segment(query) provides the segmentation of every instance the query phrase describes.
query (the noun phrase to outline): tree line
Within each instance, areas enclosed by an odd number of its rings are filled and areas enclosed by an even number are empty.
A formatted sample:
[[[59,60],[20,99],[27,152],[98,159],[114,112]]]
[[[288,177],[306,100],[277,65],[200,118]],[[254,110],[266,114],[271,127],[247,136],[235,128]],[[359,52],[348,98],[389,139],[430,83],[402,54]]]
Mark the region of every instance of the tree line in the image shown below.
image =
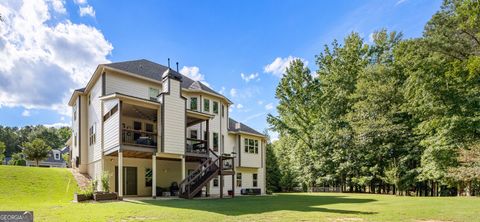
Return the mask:
[[[289,191],[300,185],[310,190],[319,187],[337,187],[344,192],[363,192],[426,196],[453,195],[479,195],[480,189],[480,2],[473,0],[446,0],[425,26],[422,37],[411,39],[402,39],[402,33],[382,29],[373,34],[373,42],[368,43],[357,33],[350,33],[342,42],[334,41],[315,56],[317,69],[313,74],[300,59],[293,61],[278,84],[275,95],[278,100],[277,116],[269,115],[267,120],[273,130],[279,133],[279,139],[267,147],[267,187],[273,191]]]
[[[62,149],[71,135],[71,131],[69,127],[53,128],[55,127],[46,127],[42,125],[19,127],[0,126],[0,164],[3,162],[5,157],[11,157],[10,164],[17,165],[25,165],[25,159],[36,161],[38,166],[38,162],[47,157],[51,149]]]

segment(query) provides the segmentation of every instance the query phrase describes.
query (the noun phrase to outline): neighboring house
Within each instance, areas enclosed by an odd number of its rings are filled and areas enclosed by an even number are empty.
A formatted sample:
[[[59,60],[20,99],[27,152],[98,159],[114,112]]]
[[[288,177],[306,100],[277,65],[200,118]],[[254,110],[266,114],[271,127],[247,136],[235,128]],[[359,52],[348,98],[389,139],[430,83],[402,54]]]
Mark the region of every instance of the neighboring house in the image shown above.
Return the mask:
[[[62,157],[63,153],[68,153],[69,151],[68,147],[65,147],[60,150],[56,149],[52,149],[49,153],[47,158],[41,161],[39,161],[39,167],[52,167],[63,168],[67,167],[67,165],[65,161]],[[36,162],[27,160],[26,162],[26,166],[36,166]]]
[[[110,183],[113,190],[119,193],[120,198],[126,195],[156,197],[169,188],[175,188],[172,183],[179,184],[181,197],[191,198],[201,192],[216,195],[227,195],[232,188],[235,194],[249,192],[265,194],[265,152],[266,136],[243,124],[229,118],[229,106],[233,105],[229,99],[200,82],[189,78],[168,67],[146,60],[130,61],[99,65],[85,88],[75,90],[69,102],[72,109],[72,132],[71,155],[72,167],[98,180],[104,171],[111,175]]]

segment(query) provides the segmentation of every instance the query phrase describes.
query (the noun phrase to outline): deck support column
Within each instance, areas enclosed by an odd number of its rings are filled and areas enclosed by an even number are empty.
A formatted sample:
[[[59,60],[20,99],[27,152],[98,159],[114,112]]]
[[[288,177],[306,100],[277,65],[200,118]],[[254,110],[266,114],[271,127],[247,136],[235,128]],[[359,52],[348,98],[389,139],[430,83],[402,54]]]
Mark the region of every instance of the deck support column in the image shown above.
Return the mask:
[[[186,175],[185,170],[186,172],[185,159],[185,155],[182,155],[181,161],[181,165],[182,175],[181,173],[182,177],[181,178],[182,180],[186,178],[185,173]]]
[[[118,153],[118,176],[117,174],[118,180],[118,199],[121,200],[123,199],[123,170],[124,172],[123,165],[123,153],[124,152],[120,151]]]
[[[156,171],[156,152],[154,152],[152,156],[152,198],[155,199],[156,199],[156,192],[157,194],[156,187],[156,174],[157,176]]]

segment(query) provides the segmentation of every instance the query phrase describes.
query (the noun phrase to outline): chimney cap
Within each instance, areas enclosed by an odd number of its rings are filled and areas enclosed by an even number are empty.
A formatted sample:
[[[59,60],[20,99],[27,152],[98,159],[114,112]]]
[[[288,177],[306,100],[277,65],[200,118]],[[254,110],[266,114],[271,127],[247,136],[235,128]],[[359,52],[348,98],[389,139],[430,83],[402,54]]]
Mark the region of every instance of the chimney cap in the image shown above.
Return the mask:
[[[178,81],[182,81],[182,75],[177,72],[174,71],[170,68],[166,69],[162,75],[162,79],[168,78],[172,78],[178,80]]]

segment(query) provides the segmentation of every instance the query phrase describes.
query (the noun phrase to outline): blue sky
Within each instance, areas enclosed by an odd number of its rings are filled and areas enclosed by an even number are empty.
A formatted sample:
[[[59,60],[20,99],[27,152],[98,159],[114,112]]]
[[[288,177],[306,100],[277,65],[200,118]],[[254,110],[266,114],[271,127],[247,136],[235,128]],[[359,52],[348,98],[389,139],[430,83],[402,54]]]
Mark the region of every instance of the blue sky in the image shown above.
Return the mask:
[[[0,26],[0,125],[21,126],[32,124],[62,125],[70,123],[69,111],[65,104],[73,88],[83,86],[98,64],[144,58],[165,65],[168,58],[179,62],[185,73],[206,82],[214,89],[222,92],[236,104],[230,116],[261,131],[267,127],[265,118],[267,113],[275,113],[275,88],[281,76],[281,72],[290,58],[302,58],[313,72],[317,69],[314,57],[323,50],[323,46],[343,37],[353,31],[358,32],[368,42],[370,33],[382,28],[404,32],[405,38],[421,36],[424,25],[441,5],[441,0],[343,1],[133,1],[100,1],[86,0],[64,1],[60,0],[12,1],[0,2],[0,12],[6,19]]]

